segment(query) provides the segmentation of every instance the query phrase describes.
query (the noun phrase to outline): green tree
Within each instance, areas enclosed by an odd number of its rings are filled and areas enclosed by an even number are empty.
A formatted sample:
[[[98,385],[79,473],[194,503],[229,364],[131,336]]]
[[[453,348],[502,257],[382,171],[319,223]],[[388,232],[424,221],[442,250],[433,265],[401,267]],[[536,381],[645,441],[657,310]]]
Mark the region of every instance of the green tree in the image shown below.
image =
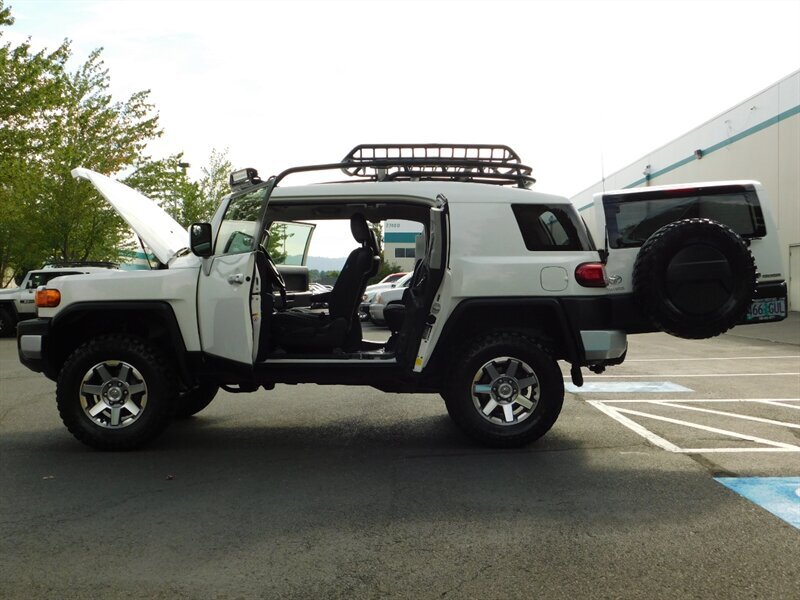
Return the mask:
[[[285,223],[275,222],[270,226],[267,244],[267,250],[273,261],[277,264],[282,264],[286,261],[287,253],[284,242],[294,235],[293,233],[287,233],[287,226]]]
[[[193,215],[193,219],[188,223],[210,220],[224,196],[230,193],[229,176],[233,169],[232,164],[228,157],[228,152],[227,148],[221,151],[212,148],[207,165],[202,168],[202,176],[198,182],[200,194],[197,204],[186,209],[187,215]]]
[[[136,163],[134,172],[125,178],[124,182],[156,202],[177,221],[186,227],[192,222],[186,218],[186,206],[197,206],[200,195],[200,189],[198,184],[189,180],[187,175],[182,152],[162,159],[155,160],[148,158],[140,160]]]
[[[394,263],[387,263],[384,259],[384,252],[381,250],[381,261],[379,269],[375,276],[368,281],[368,285],[374,284],[379,282],[389,274],[401,272],[402,268],[398,265]]]
[[[139,162],[148,141],[161,135],[153,105],[148,102],[149,91],[136,92],[123,102],[115,102],[108,91],[110,79],[101,59],[101,49],[92,52],[86,62],[74,73],[64,79],[62,104],[48,127],[47,142],[43,157],[48,176],[42,184],[37,204],[36,225],[46,252],[53,258],[59,260],[115,260],[121,240],[126,234],[125,225],[88,182],[72,178],[71,170],[79,165],[106,174],[114,174]]]
[[[184,154],[180,153],[156,160],[148,158],[137,161],[134,172],[125,179],[125,183],[157,202],[177,221],[185,227],[197,222],[210,221],[223,196],[229,193],[228,176],[231,170],[231,164],[227,157],[227,151],[212,150],[207,165],[201,169],[202,177],[197,181],[191,181],[187,174],[188,163],[184,162]]]
[[[38,209],[37,202],[41,184],[47,177],[46,167],[42,160],[50,147],[49,136],[52,121],[61,109],[65,62],[69,56],[69,45],[65,42],[53,52],[31,50],[30,40],[13,48],[9,42],[0,44],[0,286],[5,286],[17,274],[41,265],[45,251],[32,215]],[[14,23],[10,9],[0,0],[0,42],[3,35],[3,29]]]

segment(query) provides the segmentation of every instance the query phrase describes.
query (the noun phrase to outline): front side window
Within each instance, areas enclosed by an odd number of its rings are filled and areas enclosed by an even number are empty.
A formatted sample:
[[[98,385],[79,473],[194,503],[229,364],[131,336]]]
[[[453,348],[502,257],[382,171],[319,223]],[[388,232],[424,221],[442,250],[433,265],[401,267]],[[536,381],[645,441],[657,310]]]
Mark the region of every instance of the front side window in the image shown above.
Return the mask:
[[[224,216],[217,237],[216,254],[235,254],[253,251],[256,247],[259,219],[262,213],[263,205],[266,194],[266,188],[261,188],[238,197],[231,199]]]
[[[766,235],[763,217],[755,192],[741,188],[741,191],[725,190],[719,192],[699,193],[695,190],[671,190],[663,192],[644,192],[633,194],[610,195],[603,198],[610,248],[624,248],[639,247],[654,233],[663,226],[676,221],[692,218],[710,219],[727,225],[741,236],[752,238]]]

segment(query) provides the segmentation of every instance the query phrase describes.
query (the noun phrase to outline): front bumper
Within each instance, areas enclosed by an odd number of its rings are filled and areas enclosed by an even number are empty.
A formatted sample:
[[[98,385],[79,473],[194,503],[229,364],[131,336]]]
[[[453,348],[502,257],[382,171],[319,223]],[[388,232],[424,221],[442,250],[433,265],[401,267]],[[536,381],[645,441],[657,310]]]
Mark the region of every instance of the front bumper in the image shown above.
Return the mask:
[[[48,338],[50,331],[50,319],[37,318],[20,322],[17,328],[17,341],[19,361],[30,370],[37,372],[43,372],[51,377],[49,365],[46,359]]]

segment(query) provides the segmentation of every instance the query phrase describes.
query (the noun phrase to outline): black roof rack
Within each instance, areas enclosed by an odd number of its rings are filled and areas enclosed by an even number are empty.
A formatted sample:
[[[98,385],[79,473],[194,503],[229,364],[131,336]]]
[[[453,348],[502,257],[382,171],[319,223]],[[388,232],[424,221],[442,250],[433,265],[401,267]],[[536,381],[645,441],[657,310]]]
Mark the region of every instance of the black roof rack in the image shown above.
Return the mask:
[[[342,171],[349,176],[363,178],[373,181],[399,181],[418,180],[463,181],[501,185],[515,185],[522,188],[529,188],[535,181],[531,167],[522,164],[516,152],[506,145],[476,144],[362,144],[357,146],[346,155],[341,164]]]

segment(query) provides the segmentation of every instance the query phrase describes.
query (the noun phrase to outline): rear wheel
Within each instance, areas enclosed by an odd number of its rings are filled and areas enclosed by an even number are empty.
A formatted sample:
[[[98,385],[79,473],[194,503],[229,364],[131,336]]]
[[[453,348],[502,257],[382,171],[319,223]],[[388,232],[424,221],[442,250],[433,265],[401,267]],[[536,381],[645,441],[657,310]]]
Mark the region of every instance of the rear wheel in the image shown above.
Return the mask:
[[[460,429],[473,439],[487,445],[499,447],[514,447],[526,445],[544,435],[556,421],[562,407],[564,394],[563,378],[556,362],[549,353],[534,340],[524,335],[513,333],[499,333],[476,339],[461,356],[456,359],[443,394],[449,415]]]
[[[59,374],[56,395],[57,405],[62,420],[70,432],[83,443],[102,450],[125,450],[140,447],[160,434],[170,421],[175,407],[173,381],[167,369],[165,359],[145,341],[131,336],[101,336],[78,347],[65,362]]]

